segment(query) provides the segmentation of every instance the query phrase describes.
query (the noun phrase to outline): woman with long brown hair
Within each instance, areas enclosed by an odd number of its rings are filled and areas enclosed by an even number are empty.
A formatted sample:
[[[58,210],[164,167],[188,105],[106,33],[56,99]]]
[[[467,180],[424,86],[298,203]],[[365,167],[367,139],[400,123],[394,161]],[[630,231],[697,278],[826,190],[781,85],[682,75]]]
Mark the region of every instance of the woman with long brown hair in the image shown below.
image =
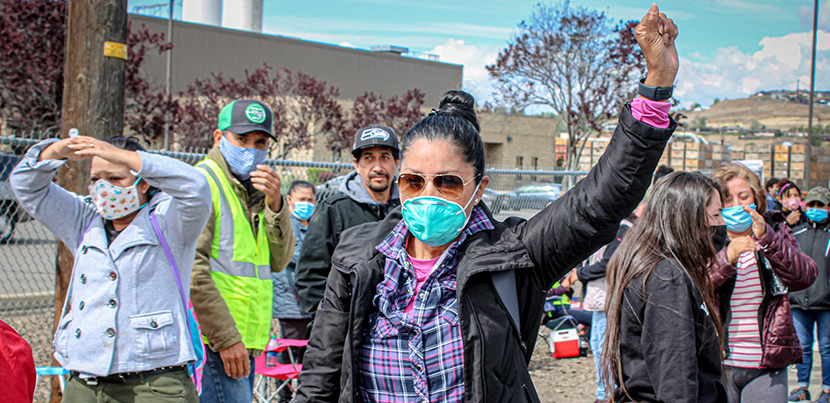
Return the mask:
[[[720,212],[722,205],[721,188],[715,181],[696,173],[674,172],[657,183],[645,204],[644,211],[623,240],[609,264],[608,275],[609,288],[606,303],[607,322],[605,348],[602,354],[606,388],[613,391],[611,401],[664,402],[726,402],[726,391],[721,382],[721,323],[715,313],[707,267],[725,241],[726,231]]]

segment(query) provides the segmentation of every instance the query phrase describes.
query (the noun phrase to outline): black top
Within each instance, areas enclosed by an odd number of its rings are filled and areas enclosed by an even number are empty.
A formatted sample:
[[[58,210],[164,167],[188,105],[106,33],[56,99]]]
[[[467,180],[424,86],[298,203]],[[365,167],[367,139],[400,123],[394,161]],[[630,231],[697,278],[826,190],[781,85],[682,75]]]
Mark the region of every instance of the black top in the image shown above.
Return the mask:
[[[806,220],[800,225],[793,228],[793,233],[801,250],[816,262],[818,271],[817,279],[808,289],[789,293],[789,298],[792,308],[806,310],[830,310],[830,271],[830,219],[826,219],[820,223],[816,223]]]
[[[673,260],[664,260],[655,267],[643,285],[643,276],[637,277],[628,284],[624,293],[621,313],[620,346],[624,385],[634,402],[726,402],[727,397],[721,381],[721,352],[713,323],[705,306],[700,292],[686,272]],[[618,387],[615,393],[618,401],[631,401]]]

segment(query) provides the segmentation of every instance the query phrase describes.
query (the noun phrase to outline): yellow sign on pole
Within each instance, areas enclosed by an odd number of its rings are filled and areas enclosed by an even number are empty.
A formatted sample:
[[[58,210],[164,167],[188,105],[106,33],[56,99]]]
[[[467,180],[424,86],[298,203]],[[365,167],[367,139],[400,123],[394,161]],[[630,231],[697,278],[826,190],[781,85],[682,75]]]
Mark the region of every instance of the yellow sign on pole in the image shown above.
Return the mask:
[[[127,49],[126,44],[114,42],[106,41],[104,45],[104,55],[107,57],[119,58],[127,61]]]

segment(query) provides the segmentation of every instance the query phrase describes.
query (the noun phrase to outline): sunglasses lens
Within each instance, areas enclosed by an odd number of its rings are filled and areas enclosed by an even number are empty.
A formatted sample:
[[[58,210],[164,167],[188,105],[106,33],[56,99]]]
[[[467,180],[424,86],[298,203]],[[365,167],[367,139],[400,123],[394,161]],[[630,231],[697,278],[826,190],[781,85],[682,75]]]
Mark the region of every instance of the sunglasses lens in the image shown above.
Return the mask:
[[[425,181],[423,177],[417,175],[407,174],[401,174],[399,177],[399,190],[402,196],[407,197],[413,197],[421,193],[425,186]]]
[[[464,183],[461,177],[454,175],[439,175],[434,178],[434,184],[439,193],[450,199],[458,199],[463,193]]]

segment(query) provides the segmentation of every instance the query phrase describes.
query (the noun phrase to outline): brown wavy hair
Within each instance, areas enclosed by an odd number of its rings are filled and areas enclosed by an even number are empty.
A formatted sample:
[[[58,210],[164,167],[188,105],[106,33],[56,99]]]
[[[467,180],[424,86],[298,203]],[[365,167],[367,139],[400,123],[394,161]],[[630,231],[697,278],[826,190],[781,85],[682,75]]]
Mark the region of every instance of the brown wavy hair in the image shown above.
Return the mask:
[[[674,260],[685,270],[700,291],[709,312],[718,312],[713,301],[713,290],[708,274],[709,263],[717,256],[712,240],[713,231],[708,222],[707,205],[716,198],[723,200],[720,184],[700,174],[679,171],[669,174],[655,184],[653,191],[646,200],[643,212],[624,238],[609,263],[607,276],[609,288],[606,300],[607,326],[600,368],[606,369],[602,375],[604,385],[611,396],[611,402],[616,401],[614,390],[617,386],[631,400],[623,381],[620,344],[621,330],[621,315],[626,299],[635,298],[639,295],[625,294],[626,286],[633,281],[641,281],[644,289],[649,276],[656,265],[665,260]],[[722,325],[717,315],[711,315],[718,339],[705,342],[717,342],[722,352]]]
[[[735,163],[727,163],[718,167],[712,175],[712,179],[720,183],[723,189],[723,198],[727,199],[729,195],[726,183],[730,180],[737,177],[747,180],[755,198],[756,211],[762,215],[766,212],[767,206],[766,196],[767,194],[765,190],[761,185],[759,177],[747,167],[741,164]]]

